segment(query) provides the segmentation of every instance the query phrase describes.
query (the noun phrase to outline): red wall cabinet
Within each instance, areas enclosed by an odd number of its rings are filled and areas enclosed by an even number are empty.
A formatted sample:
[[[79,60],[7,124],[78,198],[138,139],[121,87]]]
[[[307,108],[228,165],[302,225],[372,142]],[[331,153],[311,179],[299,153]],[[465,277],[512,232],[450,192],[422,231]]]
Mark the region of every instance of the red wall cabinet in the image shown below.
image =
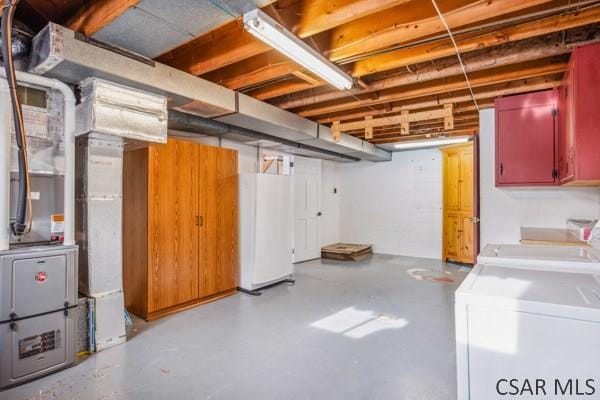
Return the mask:
[[[563,79],[563,83],[559,91],[559,137],[558,141],[559,155],[558,165],[561,184],[574,186],[593,185],[600,185],[600,44],[594,44],[574,49],[571,57],[568,69]]]
[[[497,99],[495,103],[496,121],[496,186],[537,186],[556,185],[558,181],[557,160],[558,117],[557,113],[559,94],[557,89],[507,97]]]

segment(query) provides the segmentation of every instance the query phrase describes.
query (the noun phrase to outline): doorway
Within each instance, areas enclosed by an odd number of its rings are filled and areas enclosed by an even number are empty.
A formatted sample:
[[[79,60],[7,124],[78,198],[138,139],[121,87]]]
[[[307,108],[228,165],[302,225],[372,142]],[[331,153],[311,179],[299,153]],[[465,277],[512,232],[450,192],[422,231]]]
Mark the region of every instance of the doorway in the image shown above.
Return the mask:
[[[295,207],[294,230],[294,255],[293,259],[294,263],[302,262],[320,257],[320,215],[321,217],[320,204],[321,174],[322,175],[321,160],[317,159],[312,159],[296,156],[294,164],[294,189]]]
[[[449,146],[441,148],[443,155],[443,251],[442,260],[468,264],[474,264],[478,251],[478,241],[479,229],[478,206],[477,163],[477,148],[476,141],[464,144]]]

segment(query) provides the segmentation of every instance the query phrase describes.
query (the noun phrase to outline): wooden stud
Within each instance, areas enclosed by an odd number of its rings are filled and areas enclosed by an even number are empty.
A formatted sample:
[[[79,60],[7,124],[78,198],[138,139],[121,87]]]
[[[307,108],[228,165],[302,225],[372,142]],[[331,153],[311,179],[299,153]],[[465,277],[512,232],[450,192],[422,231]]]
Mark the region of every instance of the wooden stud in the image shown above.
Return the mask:
[[[334,121],[332,125],[332,129],[333,139],[334,143],[338,143],[340,139],[340,135],[341,131],[340,126],[340,121]]]
[[[366,116],[365,119],[365,139],[372,139],[373,137],[373,126],[372,121],[373,123],[373,117],[371,116]]]
[[[401,135],[409,135],[410,133],[409,110],[403,110],[401,113]]]
[[[452,103],[451,103],[444,105],[444,110],[446,114],[444,118],[444,129],[449,130],[454,129],[453,105]]]

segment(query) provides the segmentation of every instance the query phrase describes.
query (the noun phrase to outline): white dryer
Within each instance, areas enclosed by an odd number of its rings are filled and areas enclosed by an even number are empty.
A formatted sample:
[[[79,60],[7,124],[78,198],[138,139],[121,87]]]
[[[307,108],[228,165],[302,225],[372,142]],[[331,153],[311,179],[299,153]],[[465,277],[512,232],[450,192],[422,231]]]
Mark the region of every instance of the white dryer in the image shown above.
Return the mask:
[[[575,272],[558,271],[551,265],[544,267],[541,261],[536,267],[497,265],[490,263],[476,265],[456,292],[455,305],[457,357],[458,400],[485,400],[515,398],[564,399],[594,397],[577,395],[575,391],[600,394],[600,277],[596,274],[579,270]]]

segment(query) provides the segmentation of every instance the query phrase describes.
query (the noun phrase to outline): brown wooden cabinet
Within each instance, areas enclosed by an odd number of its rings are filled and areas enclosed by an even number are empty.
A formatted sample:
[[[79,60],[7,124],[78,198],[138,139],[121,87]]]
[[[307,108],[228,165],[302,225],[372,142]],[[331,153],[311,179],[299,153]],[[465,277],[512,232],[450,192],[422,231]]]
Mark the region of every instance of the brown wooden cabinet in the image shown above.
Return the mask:
[[[238,269],[237,250],[238,243],[237,210],[237,151],[196,144],[191,142],[170,139],[166,145],[152,145],[146,148],[126,151],[124,157],[123,226],[123,265],[125,300],[128,310],[148,320],[235,293]]]

